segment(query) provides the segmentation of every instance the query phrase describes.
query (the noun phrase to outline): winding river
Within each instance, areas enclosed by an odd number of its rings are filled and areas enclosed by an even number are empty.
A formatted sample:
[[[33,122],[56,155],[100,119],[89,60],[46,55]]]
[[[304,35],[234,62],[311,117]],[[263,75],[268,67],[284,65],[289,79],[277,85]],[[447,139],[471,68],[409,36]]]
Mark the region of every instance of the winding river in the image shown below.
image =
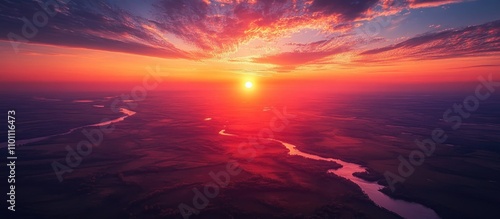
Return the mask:
[[[63,133],[55,134],[47,136],[40,137],[28,139],[25,139],[16,141],[16,145],[19,146],[37,142],[51,138],[58,136],[61,136],[66,135],[72,133],[77,130],[80,129],[88,127],[96,127],[105,126],[119,122],[120,122],[131,116],[132,116],[137,113],[135,112],[124,108],[120,108],[120,112],[124,115],[115,119],[98,123],[94,124],[86,125],[73,128]],[[7,146],[7,142],[4,142],[0,144],[0,148],[8,147]]]
[[[417,203],[394,199],[379,191],[384,187],[375,182],[369,182],[353,175],[353,173],[360,172],[366,172],[367,169],[357,164],[346,162],[339,159],[327,158],[316,155],[303,152],[297,149],[295,145],[275,139],[267,139],[280,143],[289,150],[288,155],[300,156],[304,158],[329,162],[334,162],[343,166],[338,169],[331,169],[326,172],[337,175],[347,179],[359,186],[364,193],[376,204],[381,207],[395,213],[404,218],[411,219],[418,219],[422,218],[431,219],[439,219],[440,217],[431,209]],[[226,133],[224,129],[219,132],[220,135],[237,137],[237,135]]]

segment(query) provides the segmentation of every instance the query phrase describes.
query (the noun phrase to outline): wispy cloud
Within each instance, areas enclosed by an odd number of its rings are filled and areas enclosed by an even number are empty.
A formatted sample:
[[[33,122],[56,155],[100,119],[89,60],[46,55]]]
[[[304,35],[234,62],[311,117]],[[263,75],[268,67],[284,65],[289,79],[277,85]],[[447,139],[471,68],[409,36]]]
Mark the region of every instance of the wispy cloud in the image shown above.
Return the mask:
[[[500,20],[479,25],[456,29],[451,29],[437,32],[433,32],[414,37],[397,44],[375,49],[365,51],[360,54],[359,62],[366,62],[404,60],[438,59],[477,56],[493,55],[494,54],[498,55],[500,51]]]
[[[55,17],[50,17],[47,26],[39,29],[37,36],[28,40],[35,43],[113,51],[166,58],[201,59],[217,57],[222,54],[234,52],[242,45],[256,39],[260,39],[271,42],[287,38],[301,30],[312,29],[323,35],[322,40],[303,40],[287,44],[287,49],[281,48],[272,54],[265,53],[255,54],[250,62],[273,64],[285,69],[293,69],[299,66],[331,61],[329,57],[342,53],[355,51],[357,41],[352,37],[346,37],[360,22],[411,8],[432,7],[448,4],[462,2],[462,0],[358,0],[354,1],[338,0],[152,0],[143,2],[149,5],[147,13],[131,8],[121,8],[111,0],[90,0],[88,1],[72,1],[67,4],[60,3]],[[498,21],[488,24],[461,29],[430,33],[410,39],[398,44],[361,53],[361,60],[373,59],[378,60],[420,58],[438,58],[469,55],[477,55],[498,51]],[[22,18],[26,17],[30,20],[35,13],[41,10],[41,0],[23,1],[5,0],[0,3],[0,25],[0,39],[7,40],[7,34],[11,32],[21,35],[21,29],[24,24]],[[373,37],[370,42],[382,41],[381,37]]]
[[[234,50],[243,43],[255,38],[272,39],[283,36],[303,28],[312,28],[332,32],[350,27],[348,23],[363,16],[378,0],[359,0],[354,2],[339,0],[332,1],[322,0],[218,0],[156,0],[151,7],[151,16],[147,18],[142,17],[131,11],[122,9],[107,1],[90,0],[88,1],[72,1],[68,4],[60,3],[57,9],[58,13],[55,17],[51,17],[47,25],[30,42],[116,51],[169,58],[182,58],[199,59]],[[7,0],[0,3],[2,10],[0,21],[3,27],[0,31],[0,38],[6,39],[9,32],[20,34],[21,28],[24,24],[21,18],[26,17],[30,20],[33,15],[40,10],[39,1],[21,1]],[[172,39],[166,36],[174,36],[197,48],[194,52],[184,48],[178,48]]]
[[[410,7],[415,8],[430,7],[434,7],[443,5],[448,4],[458,3],[463,2],[468,0],[410,0],[408,1],[410,6]]]
[[[310,43],[300,44],[291,44],[296,47],[294,51],[262,56],[253,59],[253,62],[257,63],[261,63],[272,64],[280,66],[280,70],[292,70],[299,66],[306,64],[312,64],[325,61],[328,57],[334,55],[339,54],[350,51],[353,45],[354,41],[347,41],[341,40],[345,38],[333,37],[327,40],[323,40]]]
[[[301,0],[288,1],[284,0],[224,1],[215,1],[189,0],[184,1],[170,0],[161,0],[157,5],[156,17],[163,29],[174,34],[208,52],[220,53],[234,50],[241,44],[255,38],[271,39],[280,37],[302,28],[315,28],[333,32],[337,23],[352,21],[362,16],[369,8],[375,4],[378,0],[363,0],[352,2],[338,0],[334,1],[317,0],[313,1]]]
[[[135,16],[128,12],[112,6],[108,2],[91,0],[89,1],[72,1],[67,4],[60,3],[56,10],[58,11],[55,17],[49,17],[48,23],[45,27],[38,28],[31,23],[33,27],[39,29],[35,37],[29,39],[31,42],[56,45],[114,51],[153,56],[169,58],[190,58],[192,55],[178,48],[170,42],[165,39],[161,31],[156,23],[141,17]],[[26,17],[32,23],[32,18],[35,13],[42,10],[37,1],[11,1],[7,0],[2,2],[0,6],[2,13],[0,16],[0,22],[3,26],[0,30],[0,36],[6,41],[9,31],[23,37],[21,30],[25,23],[21,18]]]

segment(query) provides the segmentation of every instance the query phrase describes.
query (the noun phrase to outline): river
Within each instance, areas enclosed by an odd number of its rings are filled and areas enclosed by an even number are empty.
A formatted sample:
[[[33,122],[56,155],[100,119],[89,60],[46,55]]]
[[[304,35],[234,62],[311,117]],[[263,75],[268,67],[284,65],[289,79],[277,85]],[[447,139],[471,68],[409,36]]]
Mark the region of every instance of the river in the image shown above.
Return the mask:
[[[367,169],[357,164],[346,162],[339,159],[327,158],[316,155],[303,152],[297,149],[295,145],[276,139],[267,139],[280,143],[288,149],[288,155],[299,156],[309,159],[324,161],[329,162],[334,162],[343,166],[338,169],[331,169],[326,172],[337,175],[347,179],[359,186],[364,193],[377,205],[383,208],[395,213],[404,218],[409,219],[418,219],[422,218],[431,219],[438,219],[440,218],[435,211],[420,204],[392,198],[379,191],[384,187],[375,182],[369,182],[353,175],[353,173],[360,172],[366,172]],[[220,135],[237,137],[237,135],[226,133],[224,129],[219,132]]]

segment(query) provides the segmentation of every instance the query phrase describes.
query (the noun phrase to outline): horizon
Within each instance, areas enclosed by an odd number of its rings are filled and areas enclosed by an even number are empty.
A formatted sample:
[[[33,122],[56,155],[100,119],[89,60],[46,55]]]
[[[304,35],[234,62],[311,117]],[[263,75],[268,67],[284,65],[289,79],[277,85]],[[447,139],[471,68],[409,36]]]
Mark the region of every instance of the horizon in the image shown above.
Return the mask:
[[[5,115],[0,133],[0,149],[4,196],[1,215],[13,219],[113,218],[146,219],[246,219],[250,218],[295,219],[370,218],[397,219],[496,218],[500,200],[500,90],[500,0],[126,0],[0,0],[0,112]]]
[[[128,83],[141,80],[146,66],[159,65],[165,72],[157,77],[179,82],[199,81],[209,83],[228,82],[246,78],[280,81],[320,81],[325,82],[346,81],[351,83],[382,84],[451,83],[476,81],[477,76],[492,73],[498,76],[500,69],[499,63],[500,15],[494,11],[500,3],[493,0],[466,1],[458,0],[419,1],[411,0],[360,1],[357,5],[323,1],[232,1],[186,1],[182,2],[154,0],[139,3],[131,2],[118,3],[111,1],[101,1],[58,3],[55,7],[48,2],[45,8],[33,2],[20,3],[7,1],[5,7],[20,8],[8,11],[0,17],[7,25],[0,32],[2,82],[21,84],[28,83],[53,83],[98,82]],[[21,65],[15,60],[24,60]],[[450,19],[459,15],[461,19]]]

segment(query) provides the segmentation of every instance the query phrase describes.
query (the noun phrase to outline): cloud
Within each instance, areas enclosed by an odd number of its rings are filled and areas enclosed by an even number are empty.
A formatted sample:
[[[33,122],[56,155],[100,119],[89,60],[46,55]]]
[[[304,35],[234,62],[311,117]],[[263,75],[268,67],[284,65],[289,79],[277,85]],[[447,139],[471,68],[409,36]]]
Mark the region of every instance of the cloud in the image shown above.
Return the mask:
[[[168,0],[147,1],[143,4],[153,4],[150,8],[150,16],[144,17],[136,10],[125,10],[109,1],[88,0],[90,1],[72,1],[66,4],[58,1],[57,15],[49,18],[47,25],[40,28],[35,37],[29,39],[29,42],[115,51],[169,58],[186,58],[195,59],[212,57],[218,54],[233,51],[242,44],[256,38],[270,40],[284,36],[302,28],[312,28],[332,32],[352,27],[348,23],[363,16],[379,0],[361,0],[354,2],[339,0],[331,1],[317,0]],[[33,15],[42,10],[39,3],[46,2],[41,0],[23,1],[6,0],[1,3],[2,12],[0,20],[3,26],[0,32],[0,39],[8,40],[7,33],[12,32],[20,36],[24,22],[20,19],[25,17],[32,22]],[[185,43],[194,47],[195,52],[178,44],[174,39],[165,36],[175,36]]]
[[[383,10],[375,12],[375,15],[393,15],[402,11],[405,10],[421,8],[437,7],[443,5],[459,3],[469,1],[474,1],[472,0],[380,0],[379,4]]]
[[[269,40],[286,35],[302,28],[314,28],[332,31],[344,29],[346,25],[338,25],[339,23],[352,21],[357,18],[362,17],[365,12],[379,0],[364,0],[354,3],[338,0],[334,1],[316,0],[312,1],[306,0],[279,0],[217,1],[189,0],[182,1],[174,0],[163,0],[156,4],[156,18],[163,28],[207,52],[217,53],[233,51],[241,44],[255,38],[260,38]]]
[[[357,18],[362,16],[367,10],[376,4],[379,0],[359,0],[355,1],[335,0],[314,0],[310,8],[311,11],[316,12],[322,12],[328,14],[339,14],[345,20],[353,20]]]
[[[466,0],[410,0],[408,1],[411,8],[433,7],[435,7],[443,5],[457,3],[463,2]]]
[[[304,64],[327,57],[331,55],[338,54],[346,51],[346,48],[339,48],[326,51],[302,52],[301,51],[289,52],[282,53],[273,55],[259,57],[254,59],[254,62],[259,63],[276,64],[274,65],[288,66],[290,67]]]
[[[405,60],[439,59],[448,58],[452,58],[476,56],[485,56],[500,53],[500,20],[479,25],[471,26],[458,29],[452,29],[424,34],[407,40],[397,44],[375,49],[365,51],[360,54],[359,62],[382,61]]]
[[[373,18],[380,15],[386,15],[388,10],[399,11],[404,8],[419,7],[428,7],[459,2],[460,0],[359,0],[354,1],[342,0],[157,0],[143,1],[140,8],[121,7],[112,0],[90,0],[86,1],[72,1],[66,4],[60,2],[56,8],[57,15],[49,18],[46,26],[38,28],[36,36],[27,39],[32,43],[36,43],[113,51],[166,58],[201,59],[216,57],[222,54],[236,51],[241,45],[256,39],[271,41],[283,38],[304,29],[318,30],[327,38],[334,34],[344,33],[356,27],[356,22]],[[295,50],[264,56],[254,59],[255,62],[291,66],[310,63],[341,52],[351,48],[350,42],[344,42],[342,47],[340,42],[330,39],[328,43],[321,43],[297,46]],[[0,40],[9,40],[8,34],[11,32],[21,36],[24,16],[33,23],[33,15],[42,10],[40,4],[47,0],[18,1],[14,0],[4,0],[0,5],[0,22],[3,26],[0,30]],[[285,59],[293,60],[294,64]]]
[[[381,0],[381,5],[383,5],[385,9],[394,8],[415,8],[434,7],[449,4],[459,3],[467,1],[472,1],[470,0]]]
[[[0,31],[0,37],[4,40],[9,40],[9,32],[18,36],[14,39],[18,41],[21,37],[34,43],[38,43],[113,51],[168,58],[192,58],[192,54],[177,48],[171,43],[165,40],[161,31],[155,23],[140,17],[133,15],[126,11],[113,7],[105,2],[92,0],[90,1],[72,1],[66,4],[60,2],[55,9],[57,12],[54,17],[48,16],[47,25],[34,26],[33,16],[43,10],[37,1],[4,1],[1,6],[3,12],[0,16],[0,22],[3,26]],[[22,28],[29,25],[36,28],[36,33],[31,39],[30,35],[23,35]],[[28,33],[32,33],[32,29],[28,29]],[[41,17],[37,19],[43,21]],[[21,20],[26,17],[25,21]]]
[[[313,64],[324,61],[326,59],[330,56],[339,54],[347,52],[351,50],[354,41],[346,42],[348,41],[341,40],[345,38],[333,37],[327,40],[323,40],[310,43],[300,44],[291,44],[296,46],[295,50],[291,52],[286,52],[258,57],[253,59],[253,62],[258,63],[273,64],[278,66],[281,71],[287,71],[292,70],[302,65],[307,64]]]

